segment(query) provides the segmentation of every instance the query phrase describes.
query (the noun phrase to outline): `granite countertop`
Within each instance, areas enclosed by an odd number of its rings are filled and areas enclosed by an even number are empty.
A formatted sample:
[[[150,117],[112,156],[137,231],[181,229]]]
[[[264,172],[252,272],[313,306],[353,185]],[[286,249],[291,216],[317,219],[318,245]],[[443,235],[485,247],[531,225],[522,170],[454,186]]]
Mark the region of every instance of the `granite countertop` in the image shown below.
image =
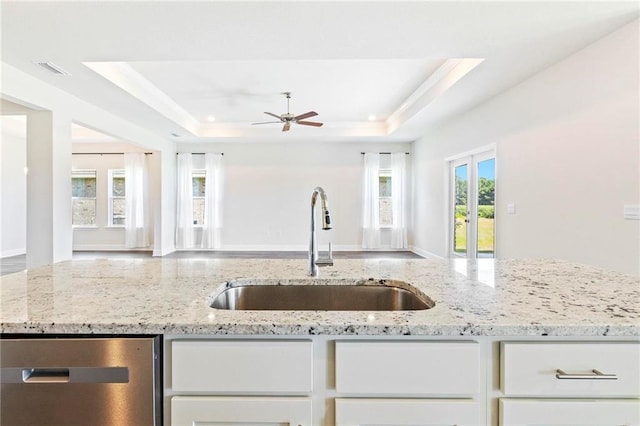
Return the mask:
[[[553,260],[503,260],[481,259],[476,261],[435,259],[398,260],[336,260],[334,267],[321,268],[319,279],[306,277],[306,260],[230,259],[151,259],[78,260],[68,261],[0,277],[0,332],[5,333],[186,334],[237,335],[408,335],[437,336],[640,336],[640,278],[588,266]],[[211,294],[224,288],[226,281],[241,279],[278,279],[287,284],[295,280],[321,285],[336,279],[391,279],[404,281],[433,299],[437,305],[430,310],[398,312],[308,311],[229,311],[210,308],[206,303]]]

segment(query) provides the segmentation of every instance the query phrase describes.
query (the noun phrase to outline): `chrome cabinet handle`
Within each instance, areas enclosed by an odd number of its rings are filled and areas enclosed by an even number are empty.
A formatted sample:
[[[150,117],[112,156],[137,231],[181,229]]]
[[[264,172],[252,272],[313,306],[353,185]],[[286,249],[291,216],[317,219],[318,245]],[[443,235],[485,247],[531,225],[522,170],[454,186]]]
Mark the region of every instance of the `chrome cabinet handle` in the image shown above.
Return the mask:
[[[567,379],[590,380],[617,380],[617,374],[605,374],[595,369],[591,370],[591,373],[567,373],[560,369],[556,369],[556,373],[555,377],[558,379]]]

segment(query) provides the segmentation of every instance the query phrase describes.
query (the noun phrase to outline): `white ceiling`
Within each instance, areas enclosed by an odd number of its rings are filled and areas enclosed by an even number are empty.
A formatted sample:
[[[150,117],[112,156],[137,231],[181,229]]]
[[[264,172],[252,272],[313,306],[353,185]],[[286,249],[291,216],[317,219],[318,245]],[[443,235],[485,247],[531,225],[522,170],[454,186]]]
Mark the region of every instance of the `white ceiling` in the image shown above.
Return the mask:
[[[429,128],[488,99],[638,17],[638,2],[575,2],[394,1],[322,1],[225,1],[169,2],[86,1],[66,2],[1,2],[2,61],[176,141],[211,140],[282,140],[288,138],[316,140],[409,141],[417,139]],[[296,127],[282,135],[280,124],[252,126],[252,122],[271,121],[263,112],[286,113],[285,91],[292,91],[291,112],[297,115],[314,109],[319,115],[309,120],[325,122],[323,128]],[[49,60],[71,73],[71,77],[52,75],[32,62]],[[104,77],[118,78],[115,84]]]

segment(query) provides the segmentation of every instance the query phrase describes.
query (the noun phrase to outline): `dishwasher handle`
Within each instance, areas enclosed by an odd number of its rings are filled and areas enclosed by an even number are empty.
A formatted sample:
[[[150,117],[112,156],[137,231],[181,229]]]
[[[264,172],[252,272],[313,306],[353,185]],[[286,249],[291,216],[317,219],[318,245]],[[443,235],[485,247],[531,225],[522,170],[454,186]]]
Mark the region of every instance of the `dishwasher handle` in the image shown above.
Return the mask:
[[[53,384],[76,383],[129,383],[129,367],[5,367],[0,369],[0,383],[5,384],[16,384],[20,383],[29,384],[38,384],[49,383]]]
[[[31,368],[31,369],[22,369],[22,381],[25,383],[68,383],[70,377],[69,368]]]

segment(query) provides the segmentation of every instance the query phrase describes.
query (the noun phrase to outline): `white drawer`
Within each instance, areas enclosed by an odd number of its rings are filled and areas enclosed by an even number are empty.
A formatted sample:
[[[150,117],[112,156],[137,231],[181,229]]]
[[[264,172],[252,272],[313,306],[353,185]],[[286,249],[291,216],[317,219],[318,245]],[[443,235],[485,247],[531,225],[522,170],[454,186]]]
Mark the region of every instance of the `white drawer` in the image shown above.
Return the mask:
[[[171,426],[216,425],[264,425],[268,424],[307,425],[312,425],[312,403],[310,398],[272,397],[200,397],[196,396],[184,397],[178,397],[171,398]]]
[[[500,426],[535,425],[551,425],[555,426],[562,425],[598,426],[607,425],[640,425],[640,402],[636,400],[576,400],[505,399],[500,399]]]
[[[482,424],[480,406],[476,401],[469,399],[464,400],[446,399],[340,399],[336,400],[336,426],[368,425],[372,426],[379,425],[417,425],[432,426],[449,424],[475,426]]]
[[[171,386],[174,391],[202,391],[222,393],[307,393],[312,391],[313,355],[311,341],[274,341],[270,340],[252,341],[222,341],[172,341],[171,365],[172,365]]]
[[[635,397],[640,395],[640,345],[636,343],[546,343],[502,342],[501,347],[501,387],[506,396],[568,396],[589,397],[594,396],[617,397]],[[609,375],[615,375],[615,379],[594,375],[593,370]],[[566,375],[560,374],[557,370],[562,370]],[[579,374],[584,378],[579,378],[573,374]]]
[[[374,342],[336,341],[336,390],[342,394],[355,394],[415,396],[448,396],[469,397],[477,394],[479,389],[479,345],[475,342],[434,342],[416,341],[404,342],[396,341]]]

